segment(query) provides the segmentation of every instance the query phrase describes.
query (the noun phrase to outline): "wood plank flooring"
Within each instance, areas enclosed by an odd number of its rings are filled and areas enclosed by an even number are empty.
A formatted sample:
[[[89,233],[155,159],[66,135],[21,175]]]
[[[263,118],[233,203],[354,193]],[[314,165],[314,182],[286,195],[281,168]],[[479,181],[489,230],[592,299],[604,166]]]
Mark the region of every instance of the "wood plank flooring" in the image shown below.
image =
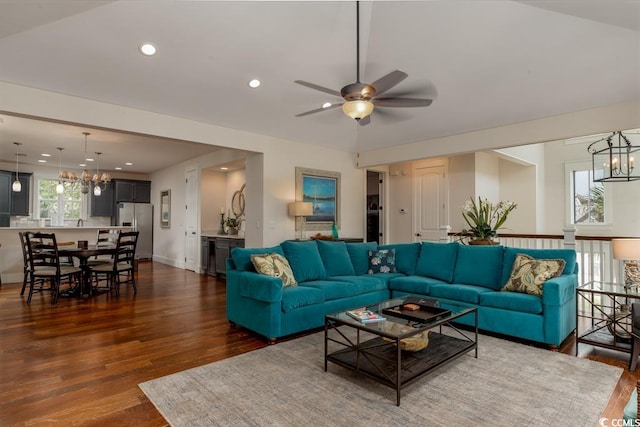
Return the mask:
[[[21,283],[3,284],[0,288],[0,426],[48,426],[52,425],[105,426],[165,426],[166,422],[136,385],[141,382],[233,356],[266,346],[265,342],[247,331],[230,327],[225,316],[225,282],[221,280],[152,262],[144,262],[139,264],[137,296],[128,288],[122,288],[120,298],[106,294],[87,299],[61,299],[56,307],[50,305],[50,294],[35,295],[29,307],[19,294]],[[633,373],[625,372],[614,393],[604,414],[609,419],[619,418],[626,401],[639,376],[640,369]],[[628,356],[622,353],[592,348],[580,345],[580,356],[622,367],[626,366]],[[575,349],[574,338],[569,338],[559,350],[573,356]]]

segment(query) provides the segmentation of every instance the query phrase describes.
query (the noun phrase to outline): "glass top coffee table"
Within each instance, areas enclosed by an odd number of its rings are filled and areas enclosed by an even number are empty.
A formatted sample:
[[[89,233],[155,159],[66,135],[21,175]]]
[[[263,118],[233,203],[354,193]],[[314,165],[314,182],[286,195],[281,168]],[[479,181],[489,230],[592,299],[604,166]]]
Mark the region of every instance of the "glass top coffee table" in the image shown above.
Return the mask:
[[[363,307],[373,313],[383,316],[386,320],[370,323],[364,323],[352,317],[344,311],[325,316],[324,355],[324,371],[328,371],[328,361],[360,373],[380,383],[396,390],[396,405],[400,406],[400,393],[402,388],[451,361],[473,350],[477,359],[477,308],[465,308],[458,311],[435,311],[435,316],[423,316],[414,318],[401,308],[406,298],[398,298]],[[473,329],[469,331],[459,329],[451,323],[464,316],[473,317]],[[442,326],[448,326],[445,333]],[[423,348],[428,337],[428,344]]]

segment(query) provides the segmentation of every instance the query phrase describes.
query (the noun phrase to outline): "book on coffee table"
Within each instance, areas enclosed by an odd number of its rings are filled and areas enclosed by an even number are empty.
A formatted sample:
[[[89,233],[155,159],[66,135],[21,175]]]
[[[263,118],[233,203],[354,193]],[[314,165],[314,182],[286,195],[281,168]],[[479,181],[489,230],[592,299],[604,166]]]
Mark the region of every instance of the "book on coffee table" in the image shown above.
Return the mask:
[[[363,323],[372,323],[384,321],[386,320],[386,318],[377,313],[363,308],[361,309],[350,310],[346,312],[349,316]]]

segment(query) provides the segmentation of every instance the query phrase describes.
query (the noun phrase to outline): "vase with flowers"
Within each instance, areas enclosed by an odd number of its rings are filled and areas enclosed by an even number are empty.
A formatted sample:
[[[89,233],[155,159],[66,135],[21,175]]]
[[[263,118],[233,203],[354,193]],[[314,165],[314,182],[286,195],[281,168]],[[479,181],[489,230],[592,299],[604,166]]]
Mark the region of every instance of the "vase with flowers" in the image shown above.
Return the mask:
[[[226,232],[230,235],[237,235],[241,225],[241,223],[243,220],[242,218],[238,216],[232,217],[229,215],[226,220],[225,223],[226,229],[225,227]]]
[[[462,235],[471,237],[468,244],[475,245],[489,245],[498,244],[494,239],[497,235],[497,231],[503,226],[506,221],[509,214],[517,207],[516,203],[509,201],[501,201],[495,204],[485,199],[478,197],[477,203],[472,197],[463,206],[462,214],[463,218],[470,228],[462,231]]]

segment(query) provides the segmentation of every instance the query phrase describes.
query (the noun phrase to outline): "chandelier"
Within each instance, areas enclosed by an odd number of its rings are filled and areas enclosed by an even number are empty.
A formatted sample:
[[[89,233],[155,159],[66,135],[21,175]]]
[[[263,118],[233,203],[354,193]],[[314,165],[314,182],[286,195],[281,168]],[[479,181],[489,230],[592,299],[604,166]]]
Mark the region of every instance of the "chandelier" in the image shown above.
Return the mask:
[[[95,152],[97,157],[96,162],[97,162],[96,167],[96,172],[93,176],[92,180],[94,184],[94,196],[100,196],[107,187],[108,183],[111,181],[111,177],[108,173],[104,172],[100,175],[99,166],[99,158],[102,153],[100,152]]]
[[[589,145],[587,149],[592,155],[593,182],[625,182],[639,180],[640,175],[634,174],[635,166],[634,154],[640,150],[640,146],[634,146],[626,135],[621,131],[615,131],[610,135],[593,142]]]
[[[100,196],[111,180],[111,176],[107,172],[100,173],[99,168],[99,156],[103,153],[99,152],[94,153],[98,156],[97,162],[96,173],[92,175],[87,169],[83,170],[79,178],[75,172],[63,170],[61,166],[61,154],[64,148],[60,147],[56,147],[59,151],[59,164],[58,183],[56,187],[56,192],[60,194],[64,192],[65,185],[69,187],[72,187],[78,184],[80,185],[80,190],[82,194],[88,194],[92,181],[94,185],[94,196]],[[87,159],[87,137],[91,134],[88,132],[83,132],[85,148],[84,151],[86,161],[93,161],[93,159]],[[81,166],[85,166],[85,164],[81,164]]]
[[[60,147],[56,147],[59,152],[59,164],[58,183],[56,186],[56,192],[61,195],[64,191],[64,184],[71,186],[75,185],[75,184],[78,179],[75,173],[67,171],[62,169],[61,164],[61,154],[64,148]]]

